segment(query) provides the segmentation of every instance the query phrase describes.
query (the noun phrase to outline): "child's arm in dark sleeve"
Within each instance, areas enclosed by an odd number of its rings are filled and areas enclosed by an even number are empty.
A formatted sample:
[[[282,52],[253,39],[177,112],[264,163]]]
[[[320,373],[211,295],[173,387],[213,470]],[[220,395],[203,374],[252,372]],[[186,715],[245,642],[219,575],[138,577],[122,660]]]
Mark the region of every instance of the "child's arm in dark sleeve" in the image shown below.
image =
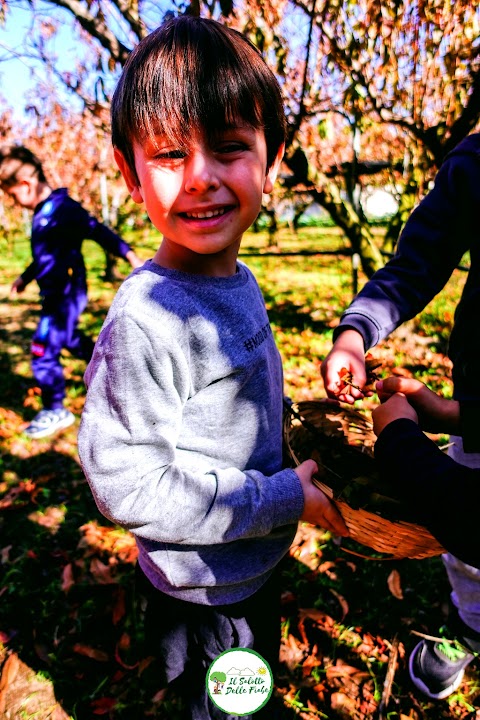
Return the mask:
[[[471,229],[477,224],[477,210],[480,199],[479,182],[479,162],[473,154],[462,154],[447,158],[436,176],[434,187],[411,214],[401,235],[395,255],[363,288],[342,316],[340,324],[334,332],[334,341],[343,329],[350,327],[362,335],[367,349],[375,345],[403,322],[417,315],[444,286],[466,250],[471,236]]]
[[[105,225],[101,223],[93,217],[90,217],[89,224],[90,232],[89,237],[99,244],[103,249],[119,257],[126,258],[128,253],[132,250],[131,246],[127,243],[117,234]]]
[[[458,434],[462,436],[463,442],[463,448],[466,453],[480,453],[480,433],[478,430],[478,420],[480,413],[480,404],[477,398],[471,401],[460,401],[460,426]]]
[[[447,550],[465,562],[476,567],[480,567],[480,544],[478,540],[478,505],[475,499],[480,481],[480,469],[472,469],[457,463],[443,452],[428,438],[412,420],[401,418],[392,422],[382,430],[375,446],[375,455],[381,475],[396,483],[401,498],[415,505],[421,521]]]
[[[25,286],[35,279],[37,275],[38,270],[37,265],[34,260],[23,272],[20,277],[21,277]]]

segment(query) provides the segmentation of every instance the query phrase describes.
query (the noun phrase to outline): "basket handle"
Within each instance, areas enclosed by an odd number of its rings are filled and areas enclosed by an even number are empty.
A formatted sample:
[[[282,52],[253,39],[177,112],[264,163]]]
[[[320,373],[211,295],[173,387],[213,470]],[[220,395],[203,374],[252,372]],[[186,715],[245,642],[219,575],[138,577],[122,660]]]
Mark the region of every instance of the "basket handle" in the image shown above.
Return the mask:
[[[345,547],[341,543],[338,547],[346,553],[359,557],[363,559],[377,561],[392,561],[402,559],[397,557],[385,555],[384,557],[379,557],[366,555]]]

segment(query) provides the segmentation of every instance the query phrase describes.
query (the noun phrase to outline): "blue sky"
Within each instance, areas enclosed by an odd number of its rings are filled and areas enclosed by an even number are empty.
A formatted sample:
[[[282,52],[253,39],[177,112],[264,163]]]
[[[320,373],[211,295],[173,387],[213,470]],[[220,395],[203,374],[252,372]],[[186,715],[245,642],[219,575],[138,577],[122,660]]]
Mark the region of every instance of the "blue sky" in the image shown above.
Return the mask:
[[[22,52],[25,56],[25,37],[30,25],[32,17],[31,11],[23,3],[14,7],[9,4],[5,27],[0,27],[0,94],[13,109],[17,118],[23,119],[27,91],[34,91],[40,80],[46,78],[45,69],[42,64],[26,57],[21,57]],[[60,60],[58,66],[65,68],[75,60],[75,46],[79,46],[71,28],[72,23],[71,16],[62,10],[57,8],[54,16],[58,17],[62,15],[67,19],[55,39],[55,49]]]
[[[37,86],[39,78],[46,78],[45,69],[40,62],[35,62],[31,59],[14,57],[26,51],[25,37],[31,25],[33,14],[29,0],[9,0],[6,7],[6,20],[5,27],[0,27],[0,94],[4,96],[10,107],[14,107],[17,116],[21,118],[25,104],[25,94]],[[44,0],[36,0],[34,7],[37,18],[50,18],[60,26],[54,38],[48,41],[49,50],[54,48],[57,56],[56,69],[63,70],[74,68],[81,52],[81,44],[78,38],[78,29],[71,13]],[[149,13],[150,21],[154,23],[162,21],[165,12],[171,5],[171,0],[155,0],[151,5]],[[127,46],[134,43],[134,38],[125,36],[121,23],[117,23],[118,17],[113,3],[108,21],[117,35]],[[61,83],[54,78],[55,89],[61,90]],[[68,97],[71,103],[73,96],[69,92]]]
[[[24,29],[20,22],[12,22],[11,18],[5,28],[0,27],[0,88],[1,94],[6,100],[11,107],[18,108],[22,107],[24,103],[23,99],[25,93],[28,88],[33,86],[34,82],[30,71],[22,61],[14,58],[7,60],[10,54],[7,48],[11,48],[15,49],[21,46],[24,33]]]

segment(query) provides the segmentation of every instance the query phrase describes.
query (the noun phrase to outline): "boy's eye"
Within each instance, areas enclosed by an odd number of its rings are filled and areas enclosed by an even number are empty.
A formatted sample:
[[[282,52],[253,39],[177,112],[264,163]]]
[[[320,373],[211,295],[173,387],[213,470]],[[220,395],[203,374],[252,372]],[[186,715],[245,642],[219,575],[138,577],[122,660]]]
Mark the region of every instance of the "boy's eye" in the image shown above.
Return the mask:
[[[236,153],[241,152],[247,149],[247,145],[243,142],[237,141],[228,141],[230,142],[225,142],[219,145],[217,149],[217,152],[226,154],[231,153]]]
[[[181,150],[167,150],[163,151],[160,151],[155,154],[154,158],[158,160],[178,160],[182,159],[186,157],[186,153]]]

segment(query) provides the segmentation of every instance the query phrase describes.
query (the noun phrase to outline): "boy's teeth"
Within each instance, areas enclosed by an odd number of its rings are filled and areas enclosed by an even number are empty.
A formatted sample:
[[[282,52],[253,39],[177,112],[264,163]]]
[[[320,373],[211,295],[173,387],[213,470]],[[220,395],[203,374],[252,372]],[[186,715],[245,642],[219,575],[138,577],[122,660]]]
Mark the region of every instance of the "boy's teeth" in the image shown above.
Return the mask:
[[[187,217],[191,218],[200,219],[210,218],[216,216],[217,216],[223,213],[223,209],[217,209],[219,210],[200,212],[188,212],[186,213]]]

